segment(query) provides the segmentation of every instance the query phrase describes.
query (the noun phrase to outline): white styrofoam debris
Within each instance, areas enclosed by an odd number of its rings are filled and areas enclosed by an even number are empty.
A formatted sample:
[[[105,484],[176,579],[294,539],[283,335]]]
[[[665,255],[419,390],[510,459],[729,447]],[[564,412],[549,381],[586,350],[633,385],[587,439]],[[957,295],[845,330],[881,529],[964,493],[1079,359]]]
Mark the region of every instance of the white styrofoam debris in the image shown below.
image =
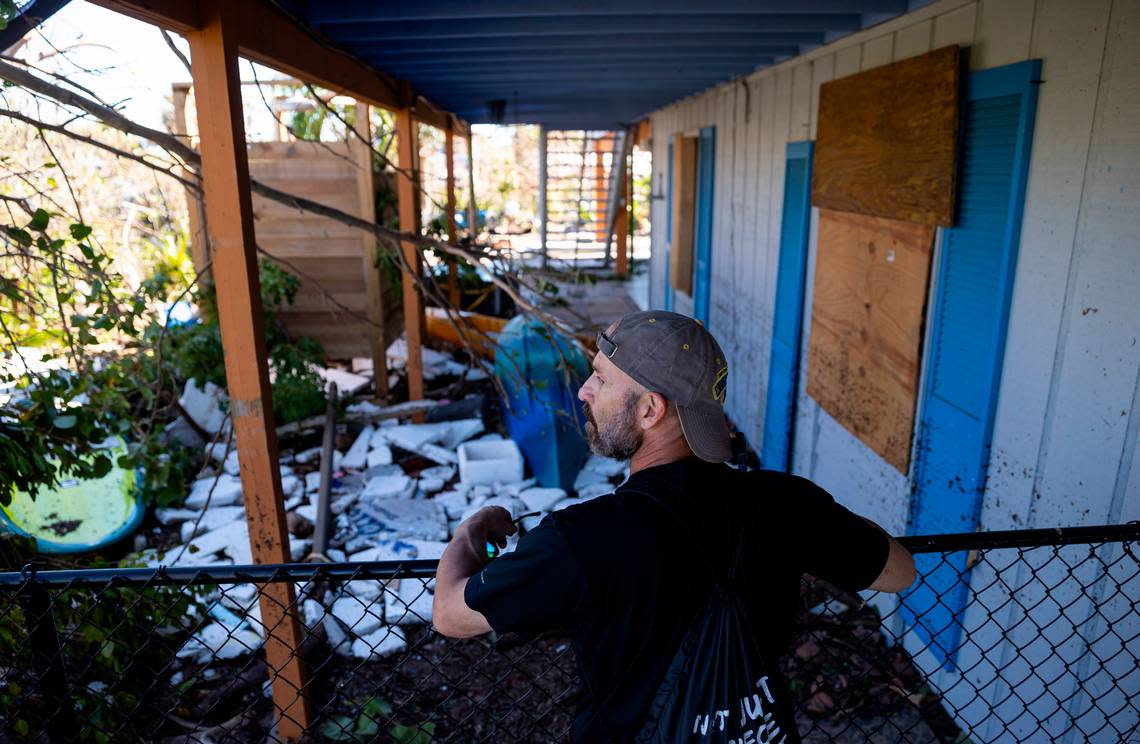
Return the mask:
[[[336,368],[317,368],[317,374],[326,382],[326,391],[333,382],[337,385],[339,396],[348,397],[356,394],[365,388],[371,382],[371,378],[356,374],[347,370]]]
[[[201,435],[190,423],[184,416],[179,416],[165,425],[163,430],[166,437],[173,440],[186,447],[195,448],[201,447],[206,443]]]
[[[364,468],[366,464],[371,440],[376,428],[371,425],[367,425],[360,433],[344,455],[342,462],[342,467],[350,469],[359,470]]]
[[[343,656],[347,656],[351,654],[351,644],[347,633],[343,626],[332,614],[325,614],[322,622],[330,648],[336,653]]]
[[[482,508],[494,506],[499,506],[509,511],[513,519],[526,512],[526,505],[518,498],[496,496],[488,499],[477,506],[473,503],[464,513],[463,518],[465,521]]]
[[[299,538],[290,536],[289,543],[290,559],[295,562],[302,560],[310,551],[312,544],[312,539],[306,538]]]
[[[415,453],[424,445],[430,443],[438,443],[444,434],[443,429],[437,424],[405,424],[392,427],[387,427],[380,430],[383,434],[386,442]]]
[[[444,480],[437,478],[428,478],[420,477],[418,480],[418,486],[419,492],[425,495],[430,495],[438,492],[442,490],[444,486]]]
[[[455,450],[459,444],[484,431],[484,424],[481,418],[470,418],[446,422],[439,442],[442,446]]]
[[[363,400],[352,404],[347,407],[347,412],[364,416],[374,416],[380,414],[384,409],[371,401]]]
[[[566,498],[568,494],[561,488],[530,488],[519,492],[518,498],[523,501],[529,511],[537,511],[548,512],[554,504]]]
[[[614,487],[609,483],[604,481],[600,483],[594,483],[577,490],[579,500],[585,501],[605,495],[610,494],[614,492]]]
[[[414,487],[413,481],[407,475],[393,475],[389,476],[381,476],[372,478],[368,481],[360,495],[362,499],[385,499],[411,495],[411,491]]]
[[[302,464],[309,464],[318,461],[322,451],[322,447],[317,446],[300,452],[294,455],[294,462]]]
[[[366,636],[357,639],[352,643],[351,652],[354,657],[365,659],[373,657],[384,657],[400,651],[408,646],[403,632],[400,628],[392,626],[385,626]]]
[[[477,438],[472,441],[505,441],[507,438],[500,434],[496,432],[491,432]]]
[[[348,561],[355,563],[410,560],[415,558],[414,548],[409,544],[401,540],[394,541],[384,540],[368,548],[349,554]]]
[[[627,469],[628,462],[626,461],[605,457],[592,453],[582,469],[598,472],[607,478],[613,477],[623,473]]]
[[[366,457],[366,466],[370,468],[381,465],[391,464],[393,461],[393,455],[389,446],[385,444],[379,444],[369,451]]]
[[[517,497],[521,491],[534,487],[538,481],[534,478],[528,479],[511,483],[502,483],[496,482],[492,487],[496,496]]]
[[[304,479],[304,485],[306,493],[316,493],[319,491],[321,475],[319,470],[305,474]]]
[[[317,504],[313,503],[306,504],[303,504],[295,508],[293,511],[315,525],[317,517]]]
[[[573,486],[575,491],[579,491],[585,487],[593,484],[602,483],[608,483],[608,478],[602,473],[596,470],[583,469],[579,473]]]
[[[159,508],[155,510],[155,515],[160,524],[167,526],[188,520],[196,519],[201,513],[201,509],[173,508]]]
[[[285,500],[283,507],[286,512],[291,511],[295,509],[303,504],[307,503],[307,496],[303,494],[300,494]]]
[[[219,623],[210,623],[201,628],[190,637],[176,653],[178,658],[194,658],[196,662],[205,664],[214,659],[223,660],[235,658],[256,651],[262,644],[262,638],[257,632],[246,628],[231,630]]]
[[[550,508],[550,512],[555,512],[576,504],[583,503],[579,498],[566,498],[554,504]]]
[[[214,506],[200,513],[200,518],[184,521],[181,526],[181,536],[183,542],[187,542],[197,535],[216,529],[245,516],[245,510],[243,506]]]
[[[535,529],[542,521],[545,518],[546,514],[542,514],[538,515],[525,517],[519,521],[525,531],[529,531]]]
[[[283,495],[287,498],[302,495],[304,491],[303,483],[299,477],[290,474],[290,475],[283,477],[281,482]]]
[[[511,440],[497,441],[476,441],[460,444],[458,450],[459,470],[461,480],[467,483],[478,484],[490,484],[496,482],[508,483],[520,481],[523,477],[523,459],[517,445]]]
[[[322,604],[313,599],[309,598],[302,603],[302,617],[305,624],[308,628],[313,628],[322,621],[325,614],[325,609]]]
[[[441,540],[447,537],[447,517],[445,508],[429,500],[397,499],[383,499],[381,500],[361,500],[356,508],[383,525],[383,529],[392,533],[397,537],[402,537],[429,540]]]
[[[418,476],[422,479],[427,478],[439,479],[445,482],[453,478],[456,472],[456,467],[453,465],[441,465],[433,467],[427,468],[419,472]]]
[[[439,445],[428,443],[420,446],[415,452],[435,462],[442,464],[454,464],[458,462],[458,458],[455,452]]]
[[[345,585],[344,590],[346,594],[350,594],[367,603],[379,598],[384,588],[383,582],[373,579],[358,579],[349,581]]]
[[[432,609],[434,581],[422,582],[417,579],[402,579],[390,585],[384,595],[385,616],[389,624],[401,625],[430,624],[432,617]]]
[[[333,548],[329,548],[326,550],[326,554],[333,562],[344,562],[347,560],[347,556],[343,550]]]
[[[338,515],[344,512],[355,502],[358,497],[359,492],[354,492],[339,497],[331,501],[330,506],[330,513],[334,515]]]
[[[437,494],[432,500],[436,503],[441,504],[445,509],[449,518],[452,519],[461,517],[468,507],[468,500],[465,494],[457,491],[448,491]]]
[[[488,379],[490,378],[488,374],[482,367],[474,366],[467,370],[465,376],[465,380],[470,381],[478,381]]]
[[[191,486],[191,490],[184,503],[185,508],[202,509],[208,502],[211,507],[218,506],[228,506],[242,502],[241,479],[225,474],[216,477],[212,476],[195,481]]]
[[[358,636],[366,635],[380,627],[383,623],[383,607],[381,603],[373,603],[351,595],[344,595],[333,602],[331,612],[350,632]]]
[[[412,546],[415,551],[415,556],[417,560],[437,560],[442,557],[443,552],[447,547],[447,543],[439,541],[429,541],[413,539],[408,539],[400,541]]]
[[[187,543],[186,556],[192,556],[192,560],[184,562],[192,564],[203,562],[210,556],[220,551],[225,551],[227,555],[238,563],[251,563],[251,557],[247,526],[244,520],[236,520],[216,529],[194,538]]]
[[[213,383],[206,382],[204,388],[199,388],[196,380],[192,378],[187,381],[182,394],[179,399],[180,406],[200,428],[214,435],[221,431],[226,419],[226,415],[222,409],[222,404],[226,399],[226,392]]]

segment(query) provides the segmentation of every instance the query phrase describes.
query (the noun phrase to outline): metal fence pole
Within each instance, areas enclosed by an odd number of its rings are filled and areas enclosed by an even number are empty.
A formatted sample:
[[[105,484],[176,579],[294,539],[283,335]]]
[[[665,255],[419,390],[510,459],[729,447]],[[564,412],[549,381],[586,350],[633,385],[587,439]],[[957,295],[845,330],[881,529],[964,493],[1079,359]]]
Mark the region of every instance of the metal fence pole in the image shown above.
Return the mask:
[[[28,635],[38,680],[39,692],[49,704],[49,712],[46,723],[48,735],[51,741],[66,741],[75,736],[78,730],[76,716],[69,693],[70,689],[61,648],[55,624],[51,596],[47,590],[35,581],[34,570],[24,569],[28,579],[19,594],[19,600],[28,628]]]

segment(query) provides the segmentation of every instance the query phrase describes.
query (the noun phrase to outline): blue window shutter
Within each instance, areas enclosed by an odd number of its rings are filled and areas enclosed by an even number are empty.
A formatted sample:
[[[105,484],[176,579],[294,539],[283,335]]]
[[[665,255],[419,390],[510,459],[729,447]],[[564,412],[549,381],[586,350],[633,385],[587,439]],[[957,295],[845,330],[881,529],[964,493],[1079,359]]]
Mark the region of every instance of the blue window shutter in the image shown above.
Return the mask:
[[[802,329],[804,290],[810,222],[810,190],[813,142],[788,143],[780,243],[772,345],[767,386],[767,394],[761,463],[762,467],[786,472],[790,469],[791,449],[799,368],[799,354]]]
[[[978,529],[1011,300],[1035,109],[1040,61],[1031,61],[970,74],[966,84],[956,226],[944,230],[930,330],[931,339],[918,440],[910,533],[915,534],[961,533]],[[904,614],[946,667],[953,667],[961,639],[961,621],[968,595],[969,569],[964,552],[948,555],[926,554],[915,557],[921,580],[904,598]]]
[[[709,320],[714,207],[715,161],[715,127],[701,128],[698,144],[696,210],[694,225],[695,256],[694,265],[694,316],[707,326]]]

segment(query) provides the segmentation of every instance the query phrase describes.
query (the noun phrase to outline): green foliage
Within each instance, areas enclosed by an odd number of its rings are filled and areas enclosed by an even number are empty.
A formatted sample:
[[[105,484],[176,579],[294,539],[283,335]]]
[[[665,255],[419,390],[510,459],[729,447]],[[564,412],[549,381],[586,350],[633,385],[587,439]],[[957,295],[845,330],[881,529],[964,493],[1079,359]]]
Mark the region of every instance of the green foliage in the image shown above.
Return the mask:
[[[64,666],[69,672],[70,698],[81,724],[78,731],[68,733],[80,742],[103,742],[131,718],[150,715],[161,706],[148,704],[151,696],[161,694],[164,687],[153,682],[168,667],[172,652],[191,631],[196,615],[191,606],[199,598],[179,587],[125,588],[105,587],[96,592],[81,590],[60,592],[52,597],[52,614],[60,639]],[[0,710],[21,712],[23,725],[16,721],[12,729],[21,739],[31,730],[25,718],[42,722],[55,712],[56,703],[45,697],[37,682],[25,614],[17,604],[9,609],[6,623],[0,624],[0,657],[19,661],[10,668],[4,685],[0,687]]]
[[[0,0],[0,31],[5,30],[12,19],[16,18],[19,14],[19,10],[13,0]]]
[[[362,706],[358,715],[335,715],[321,726],[320,732],[323,737],[331,741],[338,742],[373,740],[380,734],[382,723],[392,720],[393,712],[392,706],[385,698],[371,697]],[[387,730],[388,736],[385,740],[391,739],[400,744],[430,744],[434,735],[436,724],[431,720],[412,725],[393,723]]]

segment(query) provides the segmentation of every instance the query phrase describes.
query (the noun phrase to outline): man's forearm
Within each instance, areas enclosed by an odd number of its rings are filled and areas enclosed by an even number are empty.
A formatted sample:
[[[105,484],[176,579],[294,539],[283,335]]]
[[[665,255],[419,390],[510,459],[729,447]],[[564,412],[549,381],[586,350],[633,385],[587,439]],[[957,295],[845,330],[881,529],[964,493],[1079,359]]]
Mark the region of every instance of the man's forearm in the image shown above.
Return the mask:
[[[453,637],[472,637],[488,632],[491,628],[483,615],[467,607],[464,596],[467,580],[481,570],[485,564],[478,560],[470,546],[470,540],[465,525],[460,525],[440,560],[437,572],[435,593],[433,603],[433,624],[439,633]]]

